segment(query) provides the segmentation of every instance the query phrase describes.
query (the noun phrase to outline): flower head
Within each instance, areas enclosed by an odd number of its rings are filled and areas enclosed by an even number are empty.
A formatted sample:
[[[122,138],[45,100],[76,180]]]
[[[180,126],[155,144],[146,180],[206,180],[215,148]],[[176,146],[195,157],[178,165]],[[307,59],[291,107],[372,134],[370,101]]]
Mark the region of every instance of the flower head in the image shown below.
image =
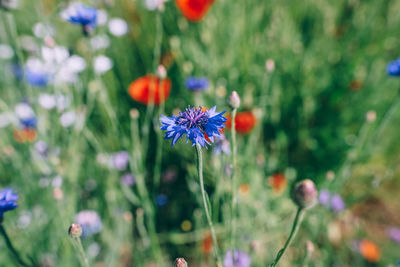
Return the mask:
[[[129,95],[136,101],[146,105],[149,105],[152,101],[153,96],[153,101],[155,105],[158,105],[165,101],[168,97],[171,89],[171,80],[167,78],[162,80],[162,81],[157,77],[153,75],[146,75],[139,78],[130,84],[128,91]]]
[[[15,209],[18,205],[16,202],[17,198],[18,200],[18,195],[14,193],[13,194],[13,190],[9,188],[6,188],[2,191],[0,191],[0,221],[3,217],[3,214],[8,211]]]
[[[82,227],[78,224],[71,224],[71,225],[68,230],[69,235],[74,238],[80,238],[82,235]]]
[[[224,262],[224,266],[227,267],[250,267],[251,265],[251,259],[249,255],[245,252],[237,250],[235,250],[232,258],[232,251],[230,250],[229,249],[225,255]]]
[[[339,212],[344,210],[346,206],[344,201],[343,200],[340,195],[336,194],[332,196],[330,206],[331,209],[336,212]]]
[[[400,76],[400,57],[399,59],[392,61],[388,64],[387,69],[387,73],[391,76]]]
[[[319,197],[319,203],[324,206],[328,206],[331,198],[330,192],[328,190],[324,189],[323,188],[320,192]]]
[[[175,0],[178,7],[181,12],[185,18],[189,20],[189,21],[196,22],[200,21],[207,13],[209,9],[215,0]]]
[[[391,240],[400,245],[400,228],[396,227],[391,227],[386,230],[387,235]]]
[[[280,173],[275,173],[269,177],[269,183],[272,188],[274,192],[278,193],[282,192],[285,188],[287,184],[287,180],[284,174]]]
[[[296,184],[293,193],[293,197],[296,204],[301,208],[310,208],[314,206],[316,204],[318,196],[318,192],[314,183],[314,182],[308,179],[306,179]]]
[[[250,111],[245,111],[243,112],[238,112],[235,117],[235,130],[239,133],[244,135],[248,134],[252,131],[255,126],[257,122],[257,120],[254,114]],[[231,119],[230,115],[228,115],[227,128],[231,130]]]
[[[187,142],[190,140],[193,146],[199,144],[204,147],[210,144],[210,142],[214,142],[214,137],[220,137],[222,129],[225,127],[226,118],[222,116],[225,112],[217,113],[216,110],[216,106],[208,110],[206,110],[201,107],[192,107],[188,106],[185,111],[181,112],[176,116],[169,117],[161,116],[160,120],[162,124],[161,129],[166,131],[165,139],[172,139],[172,145],[175,145],[179,138],[185,134],[187,135]]]
[[[239,96],[237,92],[235,91],[233,91],[229,96],[227,101],[229,106],[233,109],[236,109],[240,107],[240,103],[241,101]]]
[[[380,251],[376,244],[369,240],[366,239],[362,240],[359,247],[360,251],[360,252],[364,258],[370,262],[378,262],[380,258]]]
[[[185,81],[185,85],[188,90],[193,91],[205,91],[207,90],[209,86],[209,82],[207,78],[203,77],[198,78],[196,77],[188,77]]]
[[[73,3],[66,9],[61,13],[62,18],[71,23],[80,25],[85,27],[94,28],[97,26],[97,9],[92,7],[87,6],[81,3]]]
[[[188,265],[184,258],[178,258],[175,260],[174,267],[188,267]]]
[[[75,222],[81,226],[82,228],[82,236],[85,237],[91,236],[99,232],[102,228],[102,223],[100,218],[96,211],[88,210],[84,210],[80,212],[75,216]]]

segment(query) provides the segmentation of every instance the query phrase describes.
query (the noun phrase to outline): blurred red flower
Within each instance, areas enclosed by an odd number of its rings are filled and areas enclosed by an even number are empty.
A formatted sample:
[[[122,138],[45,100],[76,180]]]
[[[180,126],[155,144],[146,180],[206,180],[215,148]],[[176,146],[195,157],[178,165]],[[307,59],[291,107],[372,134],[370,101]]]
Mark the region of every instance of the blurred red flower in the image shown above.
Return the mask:
[[[273,188],[274,192],[278,192],[276,193],[282,192],[285,188],[287,184],[287,180],[283,173],[275,173],[269,177],[269,183],[272,188]]]
[[[365,259],[371,262],[375,262],[379,261],[380,257],[380,251],[376,244],[369,240],[365,239],[361,241],[360,246],[360,252]]]
[[[161,83],[159,78],[154,75],[149,74],[144,76],[143,76],[134,81],[129,85],[128,92],[132,98],[136,101],[146,105],[150,104],[152,95],[153,95],[154,99],[153,100],[155,105],[158,105],[163,102],[167,99],[170,93],[171,87],[171,80],[168,78],[163,79]]]
[[[176,4],[185,18],[189,20],[189,21],[196,22],[200,21],[206,14],[211,6],[215,0],[176,0]]]
[[[204,237],[204,238],[201,243],[200,246],[201,251],[205,254],[210,254],[212,252],[213,246],[212,236],[210,232],[207,232]]]
[[[236,115],[235,120],[235,128],[237,132],[244,135],[250,133],[253,129],[255,126],[257,122],[256,118],[252,112],[250,111],[246,111],[242,112],[238,112]],[[227,119],[226,125],[228,129],[231,129],[231,114],[227,115]]]

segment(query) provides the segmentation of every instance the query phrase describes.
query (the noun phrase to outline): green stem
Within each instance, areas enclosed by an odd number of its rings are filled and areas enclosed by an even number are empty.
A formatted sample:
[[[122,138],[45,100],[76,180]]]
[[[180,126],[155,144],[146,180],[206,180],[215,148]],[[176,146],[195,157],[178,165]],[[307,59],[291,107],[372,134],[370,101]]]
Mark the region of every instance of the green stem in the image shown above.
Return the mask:
[[[12,244],[12,243],[7,234],[3,225],[0,222],[0,232],[2,236],[3,236],[7,246],[9,250],[10,250],[14,257],[17,262],[22,266],[30,266],[24,262],[19,254]]]
[[[237,152],[236,137],[235,120],[237,109],[233,109],[232,112],[232,119],[231,117],[232,125],[232,182],[231,180],[232,186],[232,208],[231,229],[231,239],[232,259],[234,263],[234,251],[236,247],[236,241],[235,237],[236,233],[236,215],[237,205],[236,200],[237,196],[236,193],[237,189],[236,172],[236,156]]]
[[[303,216],[303,209],[299,207],[297,210],[296,214],[292,227],[290,234],[283,247],[278,253],[274,261],[270,266],[271,267],[275,267],[278,263],[281,258],[282,257],[293,238],[296,234],[301,223]]]
[[[211,218],[206,194],[207,194],[204,188],[203,169],[203,164],[202,153],[200,144],[196,143],[196,147],[198,162],[198,173],[199,177],[202,196],[204,208],[205,209],[206,217],[208,222],[212,237],[215,257],[217,262],[218,267],[221,263],[218,245],[215,231]]]
[[[82,265],[86,267],[89,267],[89,262],[86,256],[85,252],[83,248],[82,243],[80,238],[77,238],[76,243],[77,243],[77,247],[81,255],[82,261]]]

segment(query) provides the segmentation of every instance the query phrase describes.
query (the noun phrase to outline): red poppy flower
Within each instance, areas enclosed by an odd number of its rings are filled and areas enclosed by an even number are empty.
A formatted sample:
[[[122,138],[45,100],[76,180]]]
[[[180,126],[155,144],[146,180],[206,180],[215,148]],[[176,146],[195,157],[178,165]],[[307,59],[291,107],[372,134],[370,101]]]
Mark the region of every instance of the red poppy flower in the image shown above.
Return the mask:
[[[200,246],[201,251],[205,254],[210,254],[212,252],[213,246],[212,236],[209,232],[205,234],[204,238],[201,243]]]
[[[176,0],[176,4],[185,18],[193,22],[197,22],[199,21],[205,16],[212,4],[215,0]]]
[[[154,97],[153,101],[155,105],[159,105],[160,103],[165,101],[168,97],[171,89],[171,82],[169,78],[163,79],[160,83],[160,79],[154,75],[149,74],[139,78],[130,84],[129,89],[128,87],[128,92],[132,98],[136,101],[146,105],[150,104],[152,95]]]
[[[285,176],[281,173],[277,173],[272,175],[269,177],[269,183],[273,190],[278,193],[283,191],[285,188],[287,184],[287,180]]]
[[[238,133],[243,134],[247,134],[251,132],[255,126],[257,122],[256,118],[252,112],[250,111],[247,111],[243,112],[239,112],[236,114],[235,121],[235,128]],[[228,129],[231,129],[231,116],[227,114],[227,119],[226,125]]]
[[[369,261],[372,262],[378,262],[380,258],[381,254],[379,249],[376,244],[369,240],[368,240],[365,239],[361,241],[360,246],[360,251],[363,257]]]

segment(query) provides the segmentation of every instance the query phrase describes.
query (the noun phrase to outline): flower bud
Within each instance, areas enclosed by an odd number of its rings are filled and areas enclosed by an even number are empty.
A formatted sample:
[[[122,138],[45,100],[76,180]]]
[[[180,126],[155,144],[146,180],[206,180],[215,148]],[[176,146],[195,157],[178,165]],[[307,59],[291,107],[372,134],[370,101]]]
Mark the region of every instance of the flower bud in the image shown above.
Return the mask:
[[[188,267],[188,265],[184,258],[177,258],[175,261],[174,267]]]
[[[295,203],[301,208],[310,208],[314,206],[317,203],[318,193],[315,185],[314,182],[308,179],[306,179],[296,184],[293,193],[293,198]]]
[[[80,238],[82,234],[82,227],[78,224],[72,224],[69,228],[68,232],[71,237],[76,238]]]
[[[228,104],[232,109],[236,109],[240,107],[240,98],[237,92],[235,91],[233,91],[228,98]]]

